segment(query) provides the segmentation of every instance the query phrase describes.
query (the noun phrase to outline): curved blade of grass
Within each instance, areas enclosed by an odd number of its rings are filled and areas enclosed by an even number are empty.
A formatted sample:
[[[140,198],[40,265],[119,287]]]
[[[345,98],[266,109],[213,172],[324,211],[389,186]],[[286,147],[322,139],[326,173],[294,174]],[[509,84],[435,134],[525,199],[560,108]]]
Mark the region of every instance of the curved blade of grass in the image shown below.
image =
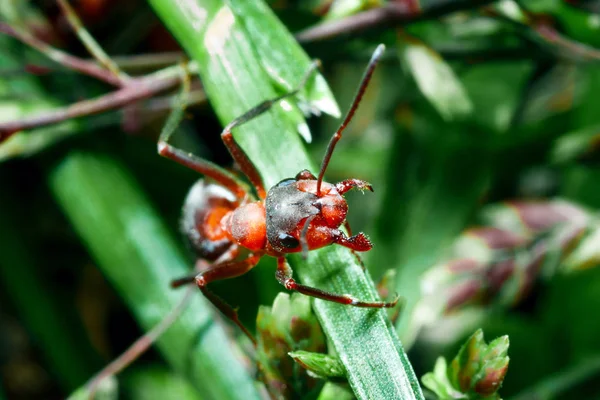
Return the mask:
[[[309,58],[299,45],[289,45],[296,42],[293,36],[277,18],[271,9],[263,1],[227,0],[234,13],[239,16],[258,56],[263,68],[270,76],[274,85],[278,86],[285,91],[293,90],[298,82],[302,79],[311,62]],[[318,73],[305,89],[300,91],[300,96],[310,99],[312,105],[317,109],[335,117],[340,117],[341,113],[325,79]]]
[[[151,329],[172,309],[178,304],[185,291],[170,290],[169,283],[172,279],[188,274],[190,270],[189,262],[184,259],[157,213],[148,202],[134,180],[120,164],[109,158],[83,153],[73,153],[66,157],[50,174],[50,185],[59,203],[104,273],[121,295],[145,330]],[[184,374],[210,399],[249,399],[258,398],[253,381],[232,352],[232,346],[222,328],[214,323],[211,316],[213,310],[205,299],[201,295],[193,296],[190,305],[177,321],[158,339],[158,347],[171,365]]]
[[[263,69],[255,48],[259,43],[251,41],[240,21],[244,15],[235,14],[219,0],[173,2],[166,0],[150,0],[156,11],[190,56],[198,63],[201,77],[207,94],[222,123],[226,124],[260,102],[275,95],[269,76]],[[382,311],[352,308],[315,299],[315,309],[326,332],[347,370],[349,381],[358,398],[423,399],[417,379],[398,339]],[[267,187],[306,168],[316,171],[309,159],[285,113],[278,107],[235,130],[233,134],[262,174]],[[310,254],[307,262],[298,257],[290,257],[302,282],[325,290],[352,294],[364,300],[374,300],[377,295],[373,284],[353,254],[341,248],[333,246]],[[292,64],[303,60],[288,59],[282,67],[293,68]],[[291,40],[286,46],[299,46]],[[280,51],[274,47],[268,51]]]

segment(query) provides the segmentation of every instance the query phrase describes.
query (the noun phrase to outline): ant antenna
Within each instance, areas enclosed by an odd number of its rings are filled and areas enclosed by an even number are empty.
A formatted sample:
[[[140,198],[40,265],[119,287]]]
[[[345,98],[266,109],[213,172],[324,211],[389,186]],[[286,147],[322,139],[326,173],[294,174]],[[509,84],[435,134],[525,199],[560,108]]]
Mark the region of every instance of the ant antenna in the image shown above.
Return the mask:
[[[381,44],[380,43],[374,52],[362,78],[361,82],[355,96],[352,104],[344,120],[329,142],[325,155],[323,159],[318,177],[317,184],[316,195],[320,197],[320,190],[325,171],[328,165],[334,150],[337,143],[342,138],[342,133],[352,118],[363,96],[377,64],[385,49],[385,45]]]

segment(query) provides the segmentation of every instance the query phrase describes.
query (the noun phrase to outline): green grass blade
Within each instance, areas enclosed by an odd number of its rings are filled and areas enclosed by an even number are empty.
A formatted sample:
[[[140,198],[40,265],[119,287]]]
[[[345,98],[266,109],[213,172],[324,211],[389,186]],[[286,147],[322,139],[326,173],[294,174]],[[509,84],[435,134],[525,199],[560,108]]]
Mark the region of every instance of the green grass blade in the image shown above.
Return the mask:
[[[263,1],[227,0],[234,13],[239,15],[259,57],[262,66],[271,78],[273,85],[278,86],[285,91],[291,91],[303,77],[311,62],[309,58],[300,46],[296,45],[293,36],[277,18],[271,9]],[[318,110],[339,118],[341,113],[333,96],[324,78],[319,73],[308,86],[308,90],[302,90],[300,95],[309,98],[314,107]]]
[[[150,0],[158,14],[190,56],[198,63],[202,80],[209,98],[222,123],[226,124],[260,102],[276,95],[269,75],[263,70],[256,47],[261,45],[251,40],[240,21],[245,17],[234,13],[219,0],[176,2],[164,0]],[[418,382],[395,333],[390,327],[382,311],[358,309],[315,300],[315,308],[325,330],[347,370],[350,383],[359,399],[378,398],[423,399]],[[294,127],[280,107],[275,109],[234,131],[234,135],[261,173],[268,187],[306,168],[316,171],[299,140]],[[357,260],[350,252],[337,246],[313,252],[306,262],[297,257],[290,257],[298,275],[303,283],[339,293],[350,293],[365,300],[376,299],[376,293],[372,281],[363,271]],[[293,68],[294,59],[288,59],[282,68]],[[299,46],[291,40],[286,46]]]
[[[121,295],[145,330],[152,328],[179,302],[185,291],[174,291],[169,288],[169,281],[190,273],[190,263],[183,258],[157,212],[153,209],[129,173],[118,163],[111,159],[91,154],[75,153],[70,155],[53,170],[50,176],[50,185],[59,203],[104,273]],[[195,385],[202,390],[206,398],[219,399],[258,398],[252,380],[233,353],[226,334],[211,318],[212,309],[202,296],[193,296],[190,305],[172,327],[165,332],[158,342],[158,346],[165,358],[179,371],[186,374]]]

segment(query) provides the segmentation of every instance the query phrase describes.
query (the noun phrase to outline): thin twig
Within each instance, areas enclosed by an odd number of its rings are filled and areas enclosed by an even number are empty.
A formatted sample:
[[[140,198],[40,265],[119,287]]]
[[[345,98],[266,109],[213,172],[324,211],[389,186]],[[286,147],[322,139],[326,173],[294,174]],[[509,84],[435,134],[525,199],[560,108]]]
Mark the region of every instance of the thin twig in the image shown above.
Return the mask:
[[[182,66],[178,66],[167,68],[145,77],[131,80],[125,87],[113,92],[94,99],[86,100],[44,113],[16,120],[0,123],[0,143],[19,131],[54,124],[68,119],[95,114],[124,106],[139,100],[151,97],[178,84],[181,80]],[[191,74],[195,69],[195,64],[191,63],[187,67]]]
[[[85,28],[78,16],[67,0],[57,0],[58,3],[66,17],[69,23],[78,37],[92,56],[118,79],[121,81],[126,81],[130,79],[124,72],[120,71],[119,67],[115,64],[98,43]]]
[[[574,58],[586,61],[596,61],[600,60],[600,50],[573,40],[562,35],[552,26],[548,24],[540,24],[532,28],[539,38],[549,44],[553,45],[557,48],[564,50],[570,58]]]
[[[38,39],[34,36],[21,30],[18,30],[5,23],[0,22],[0,32],[9,35],[39,51],[52,60],[61,65],[86,75],[91,76],[110,84],[114,86],[122,86],[123,82],[108,71],[98,66],[95,62],[91,62],[71,55],[53,47]]]
[[[123,353],[104,368],[86,384],[88,390],[89,400],[94,398],[99,385],[103,380],[120,372],[133,362],[139,355],[143,353],[168,329],[169,329],[185,310],[190,303],[190,299],[195,292],[195,287],[190,286],[180,301],[160,322],[144,335],[139,338]]]
[[[485,5],[492,2],[492,0],[440,0],[428,8],[420,9],[416,7],[407,6],[403,3],[397,2],[389,3],[381,7],[362,12],[342,19],[328,22],[317,25],[299,32],[295,35],[297,40],[302,43],[312,42],[330,39],[343,34],[352,34],[369,30],[386,28],[392,26],[403,25],[425,19],[435,18],[458,11]]]
[[[504,12],[500,8],[491,6],[486,8],[487,13],[492,16],[513,24],[524,38],[541,47],[546,47],[550,46],[554,56],[565,58],[578,62],[585,61],[596,61],[600,60],[600,50],[591,46],[576,41],[565,36],[557,30],[545,16],[538,16],[519,4],[520,12],[519,17],[515,17]]]
[[[123,69],[129,70],[163,68],[175,64],[186,58],[185,54],[182,52],[166,52],[162,53],[143,54],[127,56],[113,56],[112,59],[116,65]]]

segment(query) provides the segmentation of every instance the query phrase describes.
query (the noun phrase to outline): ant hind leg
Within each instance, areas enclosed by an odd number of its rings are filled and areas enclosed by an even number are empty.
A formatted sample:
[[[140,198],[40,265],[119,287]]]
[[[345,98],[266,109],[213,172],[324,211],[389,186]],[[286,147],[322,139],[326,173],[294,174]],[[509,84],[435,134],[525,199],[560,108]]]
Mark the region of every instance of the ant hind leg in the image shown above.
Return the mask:
[[[212,265],[208,268],[194,276],[189,276],[181,278],[172,282],[172,287],[178,287],[185,284],[195,283],[204,295],[219,311],[233,322],[245,333],[256,347],[256,340],[247,328],[242,323],[238,317],[237,311],[209,289],[207,285],[212,282],[236,277],[244,274],[254,267],[258,262],[263,254],[260,253],[255,253],[240,261],[230,261]]]
[[[391,302],[368,302],[359,300],[350,295],[346,294],[342,295],[325,291],[312,287],[300,284],[297,283],[292,277],[293,272],[285,257],[278,258],[278,263],[276,275],[277,280],[288,290],[296,291],[305,295],[318,298],[324,300],[341,304],[364,308],[392,308],[398,303],[398,297]]]

